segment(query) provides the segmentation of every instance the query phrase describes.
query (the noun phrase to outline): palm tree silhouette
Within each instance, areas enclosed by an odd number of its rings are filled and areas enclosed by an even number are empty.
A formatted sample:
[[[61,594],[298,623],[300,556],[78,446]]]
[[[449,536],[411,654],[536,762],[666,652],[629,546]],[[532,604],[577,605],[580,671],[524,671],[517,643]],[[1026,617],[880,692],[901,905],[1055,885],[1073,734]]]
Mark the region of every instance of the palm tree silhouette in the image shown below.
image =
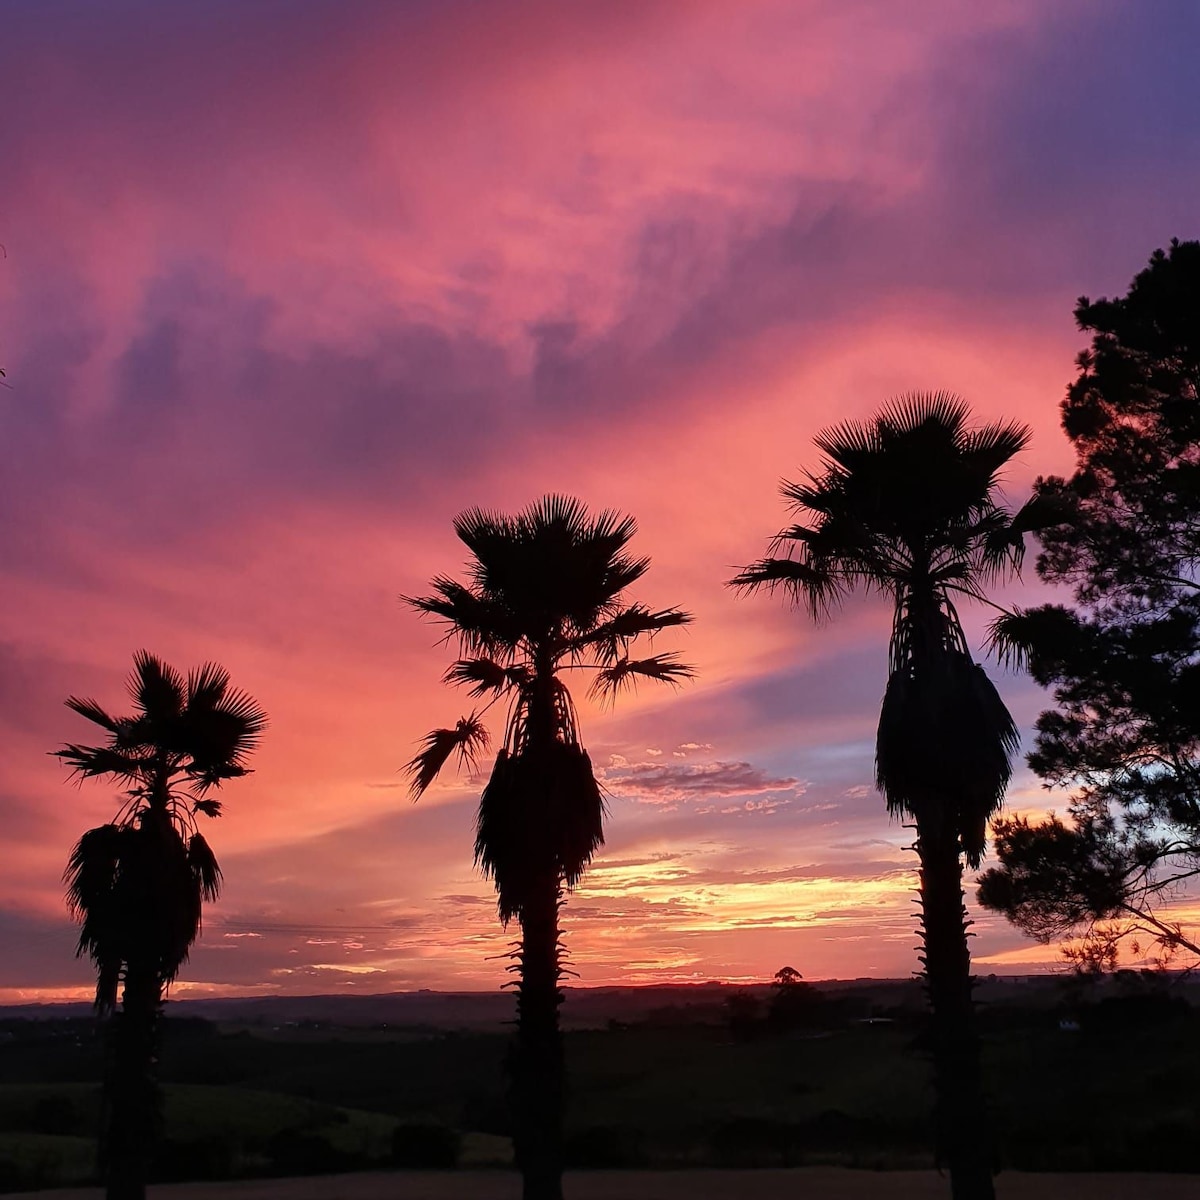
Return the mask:
[[[693,672],[671,652],[633,659],[629,654],[638,638],[690,622],[691,616],[675,608],[656,611],[624,600],[622,593],[645,573],[650,561],[624,552],[637,527],[632,519],[607,510],[592,518],[578,500],[550,495],[513,517],[472,508],[455,518],[455,531],[471,553],[468,584],[438,576],[431,596],[403,598],[416,610],[444,621],[464,656],[448,668],[444,681],[469,686],[474,697],[492,697],[486,707],[426,736],[421,750],[408,764],[414,798],[423,792],[454,753],[469,765],[488,746],[485,710],[502,697],[509,702],[504,738],[478,806],[475,859],[495,884],[502,923],[518,919],[522,933],[514,967],[517,972],[517,1038],[513,1077],[516,1111],[515,1148],[526,1200],[561,1200],[564,1073],[558,1015],[563,959],[558,918],[564,890],[574,888],[603,839],[604,802],[587,753],[581,743],[576,709],[561,674],[573,668],[595,671],[590,693],[604,699],[644,678],[678,685]]]
[[[973,661],[953,598],[984,600],[985,585],[1020,566],[1024,533],[1035,526],[1037,511],[1032,503],[1013,516],[995,498],[999,471],[1027,444],[1029,428],[1011,421],[970,429],[968,407],[960,398],[941,392],[908,395],[890,402],[870,421],[847,421],[820,433],[814,440],[824,459],[820,472],[781,488],[800,520],[777,535],[772,549],[788,553],[754,562],[730,583],[746,591],[783,588],[819,622],[849,593],[859,588],[891,597],[894,607],[888,678],[877,731],[876,782],[892,814],[916,821],[924,974],[931,1008],[938,1158],[949,1165],[955,1200],[992,1198],[991,1156],[982,1136],[982,1095],[962,882],[962,858],[977,868],[985,845],[986,824],[1002,803],[1019,737],[1011,717],[983,669]]]
[[[175,979],[200,931],[202,902],[216,900],[222,879],[217,859],[197,827],[197,814],[219,817],[222,803],[210,793],[226,781],[249,774],[245,762],[266,725],[266,715],[248,695],[230,688],[228,672],[211,662],[183,675],[146,651],[137,652],[128,685],[134,715],[114,718],[94,700],[69,697],[67,706],[108,732],[102,746],[70,744],[55,752],[82,778],[108,777],[125,784],[124,801],[114,821],[87,831],[75,846],[64,875],[68,905],[81,926],[78,954],[89,954],[97,969],[96,1009],[112,1021],[111,1053],[105,1088],[106,1113],[102,1138],[109,1200],[132,1200],[143,1197],[159,1119],[155,1064],[158,1020],[167,986]],[[122,991],[120,1013],[115,1013],[119,987]]]

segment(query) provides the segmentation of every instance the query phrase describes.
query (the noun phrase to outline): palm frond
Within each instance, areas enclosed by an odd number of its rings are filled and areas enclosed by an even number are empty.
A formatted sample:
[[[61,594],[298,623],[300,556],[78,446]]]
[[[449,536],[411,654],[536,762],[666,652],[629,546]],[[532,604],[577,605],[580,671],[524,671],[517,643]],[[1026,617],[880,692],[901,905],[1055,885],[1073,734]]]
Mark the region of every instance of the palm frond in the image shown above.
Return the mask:
[[[892,671],[881,708],[876,745],[876,782],[886,799],[889,811],[935,822],[953,811],[963,850],[971,866],[977,866],[983,849],[987,820],[998,810],[1011,777],[1012,757],[1019,745],[1019,733],[1000,696],[983,670],[963,653],[943,653],[934,658]]]
[[[781,588],[795,604],[806,604],[814,619],[822,618],[842,597],[845,586],[837,574],[794,559],[782,558],[764,558],[748,566],[738,575],[728,581],[728,585],[752,593],[764,589],[772,592]]]
[[[238,751],[240,755],[257,748],[262,734],[268,726],[269,720],[266,712],[252,696],[243,690],[226,687],[219,703],[212,710],[241,725],[241,730],[238,740]]]
[[[686,680],[695,677],[694,668],[682,662],[676,652],[670,652],[639,659],[622,658],[597,673],[590,690],[593,696],[610,699],[623,689],[636,686],[637,681],[644,678],[679,686]]]
[[[1018,608],[1011,612],[1003,613],[989,623],[986,647],[1004,666],[1017,670],[1027,669],[1031,649],[1029,623],[1024,612]]]
[[[1038,665],[1052,663],[1077,647],[1085,633],[1077,618],[1071,611],[1060,605],[1046,605],[1027,610],[1018,609],[998,617],[990,624],[987,642],[988,649],[1005,665],[1017,670],[1033,670],[1036,674]]]
[[[603,619],[622,591],[643,574],[650,562],[622,552],[637,526],[633,520],[609,509],[592,518],[583,504],[574,498],[551,495],[531,505],[513,518],[511,536],[474,547],[477,563],[472,576],[481,593],[506,603],[526,637],[539,637],[548,628],[559,626],[578,635],[587,632]]]
[[[966,567],[973,568],[980,582],[989,582],[1010,573],[1020,573],[1026,548],[1024,532],[1014,526],[1007,513],[997,509],[982,515],[977,521],[961,529],[958,549],[961,560]]]
[[[577,498],[560,494],[549,494],[530,504],[510,521],[509,529],[530,540],[556,535],[561,541],[572,544],[589,544],[598,546],[606,557],[613,558],[636,533],[637,525],[635,518],[611,509],[602,510],[596,514],[589,514],[586,506]],[[488,514],[496,528],[504,528],[500,520]]]
[[[96,1005],[103,1014],[115,1007],[121,979],[136,967],[166,986],[176,977],[198,932],[204,900],[216,899],[222,876],[210,846],[194,829],[194,814],[220,815],[220,802],[199,795],[207,788],[249,772],[243,758],[257,745],[267,715],[248,694],[230,689],[228,673],[215,663],[204,664],[184,676],[143,650],[136,655],[129,688],[136,709],[134,717],[112,718],[94,702],[72,697],[69,707],[110,732],[107,746],[68,745],[55,753],[82,776],[114,776],[131,784],[117,822],[86,832],[72,852],[64,876],[68,907],[81,925],[78,951],[94,960],[97,976]]]
[[[123,828],[115,824],[107,824],[85,832],[72,850],[63,877],[68,908],[73,918],[80,919],[97,908],[111,891],[115,880],[123,837]]]
[[[68,910],[81,927],[76,954],[89,956],[97,968],[97,984],[94,1003],[99,1014],[103,1016],[115,1009],[122,968],[127,953],[128,923],[121,895],[124,862],[130,858],[137,831],[129,826],[109,824],[85,832],[73,849],[63,876]]]
[[[472,684],[470,696],[482,696],[490,692],[498,695],[511,687],[519,686],[527,679],[528,671],[522,666],[508,666],[485,657],[458,660],[449,667],[443,676],[443,682],[459,685]]]
[[[589,631],[573,638],[568,646],[571,653],[578,653],[586,649],[594,649],[601,663],[610,663],[619,657],[622,650],[639,637],[645,635],[652,636],[663,629],[689,624],[694,620],[691,614],[676,608],[653,611],[641,604],[633,604]]]
[[[242,777],[250,772],[245,763],[247,756],[257,748],[268,723],[267,714],[249,694],[228,688],[227,682],[218,692],[211,687],[191,697],[183,713],[172,729],[173,748],[187,756],[186,773],[201,791],[216,786],[228,779]]]
[[[137,714],[101,722],[111,735],[107,746],[68,745],[55,753],[82,776],[113,776],[130,784],[116,822],[84,834],[70,857],[64,877],[69,908],[81,923],[79,951],[92,957],[97,973],[96,1005],[103,1012],[114,1007],[120,980],[133,965],[152,973],[163,986],[175,978],[198,931],[203,902],[217,897],[221,874],[206,840],[195,832],[194,814],[220,815],[220,802],[200,796],[205,789],[249,772],[243,757],[256,746],[267,716],[247,694],[230,689],[228,674],[216,664],[205,664],[184,676],[143,650],[135,658],[135,668],[128,685]],[[93,720],[100,706],[73,698],[72,709]]]
[[[130,752],[106,746],[93,747],[67,743],[61,750],[51,752],[53,756],[60,758],[71,767],[72,773],[83,778],[111,775],[124,782],[135,784],[145,783],[151,763],[145,752]]]
[[[154,655],[145,650],[138,650],[134,656],[134,672],[128,683],[129,695],[139,710],[154,721],[179,716],[185,701],[185,679],[179,672]]]
[[[122,966],[121,959],[108,955],[98,954],[93,956],[97,969],[97,985],[93,1003],[97,1016],[101,1018],[109,1016],[116,1009]]]
[[[435,729],[422,739],[422,748],[402,769],[411,776],[410,793],[415,800],[426,790],[452,755],[458,752],[460,765],[474,769],[479,754],[485,752],[490,742],[490,737],[477,714],[473,713],[466,717],[460,718],[455,727]]]
[[[200,796],[230,780],[244,777],[253,773],[249,768],[226,762],[217,762],[206,766],[194,763],[184,771],[188,780],[191,795]]]
[[[644,575],[650,566],[650,558],[646,556],[636,558],[628,555],[612,555],[606,547],[600,547],[595,558],[607,560],[607,568],[603,571],[601,588],[606,600],[614,598]]]
[[[797,482],[783,480],[780,486],[780,493],[791,511],[803,514],[813,514],[818,518],[834,516],[844,503],[841,494],[849,474],[842,470],[830,470],[819,476],[806,472],[803,481]],[[774,540],[801,540],[792,534],[798,527],[793,527],[778,534]],[[817,528],[822,523],[818,519]]]
[[[523,912],[526,895],[547,885],[572,887],[602,840],[603,799],[589,760],[580,743],[577,714],[559,672],[572,667],[602,668],[601,690],[614,690],[640,676],[678,684],[693,671],[671,654],[631,660],[630,647],[639,637],[690,622],[690,615],[676,609],[655,610],[623,600],[622,591],[645,573],[650,560],[626,552],[637,524],[613,509],[592,516],[577,498],[549,494],[512,517],[475,507],[458,514],[454,530],[472,554],[464,584],[438,576],[428,596],[405,598],[417,611],[446,621],[448,637],[457,636],[464,653],[445,673],[445,682],[472,685],[475,694],[513,694],[504,737],[480,801],[476,846],[477,863],[496,884],[500,917],[506,922]],[[434,730],[422,742],[420,752],[406,765],[414,797],[426,789],[452,754],[487,744],[478,714],[449,729]]]
[[[224,697],[230,682],[229,672],[220,665],[210,661],[188,671],[185,686],[185,703],[187,708],[210,709],[217,707]]]
[[[211,902],[218,898],[222,881],[222,873],[214,853],[204,837],[198,833],[194,833],[188,841],[187,852],[188,868],[197,885],[202,899]]]
[[[475,845],[476,862],[495,883],[499,916],[504,923],[522,915],[526,904],[548,873],[574,888],[603,840],[604,800],[587,753],[575,742],[554,741],[515,755],[501,749],[480,800]]]
[[[582,530],[589,541],[608,543],[611,547],[610,554],[621,548],[633,538],[638,528],[635,518],[613,509],[606,509],[591,517],[590,524],[584,523]],[[569,500],[572,505],[578,505],[579,501]]]
[[[1047,486],[1039,480],[1037,492],[1013,516],[1011,524],[1022,533],[1038,533],[1049,528],[1069,523],[1076,514],[1077,500],[1073,493],[1066,493],[1061,489]]]
[[[815,542],[820,540],[819,531],[804,525],[796,524],[782,530],[776,534],[771,543],[772,549],[783,547],[789,543],[799,545],[807,550]],[[787,486],[792,489],[790,494],[795,495],[795,489],[792,484]]]
[[[549,494],[530,504],[517,516],[517,524],[532,532],[557,527],[573,540],[589,534],[587,509],[577,498],[559,494]]]
[[[97,701],[89,698],[82,698],[71,696],[65,702],[66,706],[87,719],[113,733],[117,733],[119,729],[119,724],[116,718],[112,717]]]
[[[989,424],[965,434],[962,440],[965,453],[986,463],[994,463],[992,474],[1025,448],[1032,436],[1032,429],[1028,424],[1013,420]]]
[[[495,566],[498,558],[502,561],[511,551],[511,547],[524,539],[520,518],[478,507],[473,507],[458,514],[453,523],[456,535],[471,552],[473,560],[469,565],[476,582],[480,582],[489,567]]]
[[[439,618],[447,624],[446,639],[457,637],[463,648],[472,653],[497,654],[513,650],[520,639],[521,631],[514,620],[512,611],[494,598],[477,593],[461,583],[448,577],[440,576],[432,581],[436,594],[422,597],[401,596],[401,601],[423,614]]]
[[[881,435],[907,434],[926,426],[944,431],[946,437],[953,442],[961,444],[970,415],[970,409],[965,399],[955,393],[943,389],[931,392],[909,392],[888,400],[874,418]]]
[[[952,595],[983,599],[987,582],[1019,565],[1024,533],[1035,531],[1042,517],[1034,505],[1011,517],[995,494],[1000,470],[1028,443],[1029,429],[1015,421],[972,427],[968,404],[948,391],[908,393],[889,401],[868,420],[850,420],[821,431],[814,440],[823,458],[819,469],[783,489],[797,522],[777,536],[771,551],[786,549],[786,556],[764,558],[748,567],[730,583],[747,591],[782,588],[819,620],[852,589],[889,593],[895,605],[886,690],[877,735],[876,778],[892,812],[916,816],[919,824],[936,816],[957,833],[961,850],[973,864],[982,852],[986,819],[1003,800],[1018,731],[989,678],[971,658]]]
[[[849,419],[817,432],[813,442],[831,464],[850,470],[861,458],[879,452],[879,422],[875,420],[864,421]],[[781,488],[786,497],[791,486],[785,481]]]

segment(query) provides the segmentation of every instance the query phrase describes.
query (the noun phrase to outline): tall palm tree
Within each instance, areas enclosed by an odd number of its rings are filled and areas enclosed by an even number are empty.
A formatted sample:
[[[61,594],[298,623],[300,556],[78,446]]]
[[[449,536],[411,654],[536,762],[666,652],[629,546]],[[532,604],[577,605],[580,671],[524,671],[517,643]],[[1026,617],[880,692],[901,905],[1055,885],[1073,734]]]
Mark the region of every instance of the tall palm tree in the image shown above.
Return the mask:
[[[472,508],[455,519],[455,531],[471,553],[466,584],[441,576],[432,581],[433,595],[404,599],[420,612],[442,620],[464,656],[449,667],[444,681],[470,687],[472,696],[492,698],[486,707],[459,720],[454,728],[433,730],[409,765],[414,797],[423,793],[452,754],[469,763],[489,745],[485,709],[502,698],[508,702],[504,737],[478,807],[475,859],[495,885],[501,922],[520,921],[521,937],[517,953],[517,1042],[514,1062],[515,1144],[525,1200],[561,1200],[564,1075],[558,1012],[563,964],[558,917],[565,890],[574,888],[603,839],[604,801],[580,735],[577,713],[562,674],[575,668],[594,672],[590,693],[605,698],[643,678],[676,684],[693,673],[673,652],[632,659],[631,648],[640,637],[689,622],[691,616],[675,608],[656,611],[624,599],[623,592],[646,572],[650,560],[625,553],[636,522],[608,510],[592,518],[578,500],[550,495],[513,517]]]
[[[761,559],[730,582],[745,591],[782,589],[820,621],[850,592],[860,589],[889,596],[894,606],[888,677],[876,737],[876,780],[892,815],[910,817],[916,825],[925,983],[931,1008],[938,1160],[948,1164],[955,1200],[986,1200],[994,1195],[984,1121],[962,882],[962,860],[976,868],[983,852],[987,822],[1003,802],[1018,732],[995,688],[971,655],[955,605],[957,597],[983,601],[986,585],[1020,565],[1024,533],[1037,521],[1032,503],[1013,516],[997,501],[998,472],[1027,444],[1029,428],[1011,421],[971,429],[966,403],[942,392],[901,396],[868,421],[847,421],[820,433],[814,441],[824,457],[820,470],[781,488],[799,520],[778,534],[771,549],[787,554]]]
[[[197,816],[219,817],[222,803],[211,794],[226,781],[249,773],[245,763],[266,725],[266,715],[250,696],[231,688],[226,670],[210,662],[183,675],[146,651],[137,652],[128,687],[135,711],[129,716],[112,716],[94,700],[70,697],[66,705],[108,733],[102,745],[70,744],[55,752],[82,778],[108,777],[126,786],[115,821],[87,831],[75,846],[64,875],[68,905],[81,926],[78,954],[89,954],[97,969],[96,1009],[111,1021],[111,1045],[105,1092],[106,1113],[102,1138],[109,1200],[139,1200],[143,1197],[158,1124],[158,1095],[154,1072],[158,1021],[166,988],[176,977],[200,931],[202,902],[216,900],[222,879],[217,859],[197,827]]]

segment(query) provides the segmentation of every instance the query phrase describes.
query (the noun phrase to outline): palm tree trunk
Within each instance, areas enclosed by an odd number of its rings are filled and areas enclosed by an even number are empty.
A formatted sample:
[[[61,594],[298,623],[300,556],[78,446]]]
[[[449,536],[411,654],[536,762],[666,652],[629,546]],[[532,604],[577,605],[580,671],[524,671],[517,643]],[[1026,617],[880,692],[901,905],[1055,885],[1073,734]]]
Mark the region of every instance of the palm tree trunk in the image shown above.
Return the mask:
[[[131,966],[127,970],[121,1011],[113,1016],[111,1051],[105,1097],[107,1113],[104,1142],[107,1185],[106,1200],[145,1200],[147,1181],[159,1123],[159,1096],[155,1073],[158,1024],[161,1008],[161,985],[155,971]]]
[[[975,1024],[966,913],[963,902],[959,839],[951,819],[937,820],[918,820],[917,848],[921,863],[920,882],[924,975],[931,1011],[930,1048],[934,1074],[936,1147],[939,1165],[949,1166],[952,1200],[994,1200],[987,1120],[983,1105],[979,1039]]]
[[[545,874],[532,889],[522,916],[521,968],[518,986],[517,1050],[514,1066],[514,1095],[516,1111],[515,1156],[523,1177],[523,1200],[562,1200],[564,1067],[558,1008],[561,1003],[558,914],[561,891],[557,872]]]

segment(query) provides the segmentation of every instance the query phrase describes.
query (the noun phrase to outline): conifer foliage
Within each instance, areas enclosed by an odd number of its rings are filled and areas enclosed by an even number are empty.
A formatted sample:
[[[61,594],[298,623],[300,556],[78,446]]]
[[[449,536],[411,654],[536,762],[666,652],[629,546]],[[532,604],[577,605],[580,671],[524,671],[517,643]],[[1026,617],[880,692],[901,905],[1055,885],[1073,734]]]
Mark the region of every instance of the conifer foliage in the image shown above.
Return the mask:
[[[1080,328],[1092,336],[1062,407],[1063,427],[1077,454],[1074,474],[1038,480],[1037,496],[1058,510],[1058,520],[1040,535],[1039,576],[1074,591],[1074,606],[1047,605],[1014,614],[995,623],[996,644],[1052,692],[1057,706],[1040,715],[1030,764],[1048,786],[1070,790],[1070,822],[1007,822],[998,829],[1000,864],[981,880],[980,900],[1043,941],[1069,934],[1084,935],[1078,955],[1091,966],[1113,964],[1123,938],[1157,945],[1163,956],[1200,955],[1195,936],[1173,921],[1164,906],[1182,882],[1200,872],[1200,242],[1176,242],[1154,254],[1121,298],[1079,301],[1075,315]]]

